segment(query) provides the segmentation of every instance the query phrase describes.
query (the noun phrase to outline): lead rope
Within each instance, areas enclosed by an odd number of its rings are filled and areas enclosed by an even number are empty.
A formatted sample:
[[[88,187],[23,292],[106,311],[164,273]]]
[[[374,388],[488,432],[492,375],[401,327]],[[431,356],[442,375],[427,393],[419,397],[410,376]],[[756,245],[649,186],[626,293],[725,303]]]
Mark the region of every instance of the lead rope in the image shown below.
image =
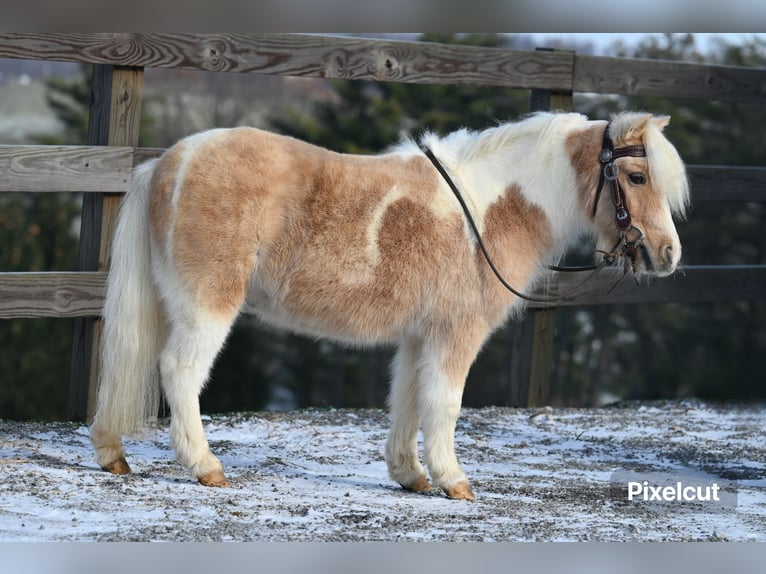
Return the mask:
[[[549,266],[550,270],[559,271],[563,270],[572,271],[592,271],[589,275],[567,292],[555,297],[537,297],[524,294],[512,287],[504,278],[496,267],[482,239],[477,225],[474,220],[466,203],[456,185],[445,169],[435,156],[429,147],[419,142],[419,147],[434,166],[448,185],[457,199],[476,238],[478,244],[489,266],[502,285],[509,291],[521,299],[533,302],[549,303],[559,301],[571,295],[582,287],[581,286],[605,266],[613,263],[617,253],[607,253],[602,262],[596,265],[572,268],[567,268],[555,266]],[[622,236],[614,248],[618,247],[622,240]]]

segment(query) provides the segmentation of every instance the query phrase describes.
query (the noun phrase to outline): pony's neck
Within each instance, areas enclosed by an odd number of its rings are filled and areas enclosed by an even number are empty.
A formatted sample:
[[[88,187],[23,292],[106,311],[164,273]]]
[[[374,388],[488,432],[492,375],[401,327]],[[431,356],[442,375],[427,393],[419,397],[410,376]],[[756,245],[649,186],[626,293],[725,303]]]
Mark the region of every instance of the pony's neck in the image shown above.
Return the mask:
[[[456,164],[452,169],[460,189],[464,191],[471,209],[478,214],[479,227],[483,229],[483,219],[488,209],[509,193],[521,193],[526,201],[542,210],[548,221],[551,247],[545,259],[556,259],[591,226],[584,209],[579,183],[585,177],[597,177],[598,140],[592,145],[591,138],[583,135],[597,130],[596,122],[588,122],[581,114],[539,114],[517,125],[505,125],[474,135],[475,141],[464,141],[465,148],[455,155]],[[593,174],[579,174],[570,156],[571,150],[579,145],[581,140],[587,149],[582,150],[583,157],[592,157]]]

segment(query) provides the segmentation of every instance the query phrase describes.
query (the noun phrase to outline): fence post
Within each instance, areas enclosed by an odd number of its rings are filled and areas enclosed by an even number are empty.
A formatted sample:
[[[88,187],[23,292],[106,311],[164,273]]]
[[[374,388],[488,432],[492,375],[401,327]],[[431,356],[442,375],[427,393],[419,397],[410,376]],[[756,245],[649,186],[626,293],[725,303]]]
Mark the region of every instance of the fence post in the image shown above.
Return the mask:
[[[94,65],[87,145],[137,146],[139,137],[143,82],[143,68],[106,65]],[[88,317],[75,320],[72,348],[68,410],[69,420],[90,421],[95,408],[99,363],[98,351],[101,329],[101,319]],[[121,195],[112,193],[85,193],[83,199],[79,261],[79,271],[106,271],[108,267],[108,254]]]
[[[546,309],[528,309],[524,319],[511,325],[511,344],[510,363],[511,391],[510,402],[511,406],[528,407],[543,406],[549,402],[551,370],[553,360],[555,323],[555,308]],[[572,111],[572,92],[556,92],[532,89],[530,96],[530,109],[534,111],[555,110]]]

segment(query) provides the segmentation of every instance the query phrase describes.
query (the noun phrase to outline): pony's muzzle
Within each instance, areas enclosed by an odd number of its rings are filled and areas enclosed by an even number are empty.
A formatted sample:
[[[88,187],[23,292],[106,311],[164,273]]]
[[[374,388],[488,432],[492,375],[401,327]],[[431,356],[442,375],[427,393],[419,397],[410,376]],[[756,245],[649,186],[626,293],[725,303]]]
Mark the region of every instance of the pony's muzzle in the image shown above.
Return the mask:
[[[666,276],[672,274],[675,270],[680,260],[681,254],[681,250],[680,246],[677,247],[671,244],[666,244],[659,248],[657,270],[657,275],[662,276]]]

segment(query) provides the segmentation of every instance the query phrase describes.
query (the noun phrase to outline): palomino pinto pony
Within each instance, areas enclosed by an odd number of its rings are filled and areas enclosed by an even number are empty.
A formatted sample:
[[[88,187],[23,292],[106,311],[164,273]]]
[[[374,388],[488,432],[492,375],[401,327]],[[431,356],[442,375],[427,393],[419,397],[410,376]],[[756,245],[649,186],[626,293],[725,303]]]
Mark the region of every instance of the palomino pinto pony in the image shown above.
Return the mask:
[[[467,371],[490,333],[522,308],[524,301],[501,286],[478,247],[477,231],[498,270],[509,284],[527,293],[579,235],[592,232],[613,262],[629,257],[635,275],[673,273],[682,253],[672,214],[683,215],[689,198],[683,161],[661,132],[669,118],[633,113],[616,114],[611,121],[591,121],[579,114],[543,114],[476,133],[462,130],[441,138],[431,134],[379,156],[342,155],[287,137],[249,128],[215,129],[184,138],[162,156],[137,168],[122,207],[114,239],[105,307],[99,398],[91,435],[100,467],[117,474],[130,472],[120,436],[137,433],[157,413],[160,386],[171,409],[170,433],[177,458],[202,485],[227,486],[221,462],[211,453],[201,424],[198,396],[235,319],[245,306],[273,325],[354,345],[398,344],[390,395],[391,427],[385,450],[390,477],[406,489],[423,492],[435,487],[458,499],[474,499],[471,487],[454,453],[454,432]],[[450,185],[458,189],[476,227],[471,225]],[[425,467],[419,460],[417,435],[422,427]],[[627,226],[621,224],[620,206],[630,213]]]

